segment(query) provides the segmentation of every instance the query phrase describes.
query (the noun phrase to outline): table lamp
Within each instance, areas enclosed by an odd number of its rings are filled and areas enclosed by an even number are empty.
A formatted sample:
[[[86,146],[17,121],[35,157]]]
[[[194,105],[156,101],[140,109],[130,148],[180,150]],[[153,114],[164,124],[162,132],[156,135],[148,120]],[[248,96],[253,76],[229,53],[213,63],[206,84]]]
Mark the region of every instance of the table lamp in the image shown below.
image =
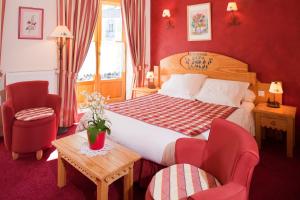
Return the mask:
[[[156,88],[154,84],[154,72],[153,71],[149,71],[148,73],[147,71],[146,78],[148,81],[148,88],[153,89],[155,89]]]
[[[278,102],[276,102],[275,97],[276,94],[283,94],[283,90],[282,87],[281,82],[275,81],[276,82],[271,82],[271,84],[269,90],[270,93],[273,94],[273,101],[270,101],[270,99],[268,99],[268,107],[276,108],[280,108],[280,103]]]

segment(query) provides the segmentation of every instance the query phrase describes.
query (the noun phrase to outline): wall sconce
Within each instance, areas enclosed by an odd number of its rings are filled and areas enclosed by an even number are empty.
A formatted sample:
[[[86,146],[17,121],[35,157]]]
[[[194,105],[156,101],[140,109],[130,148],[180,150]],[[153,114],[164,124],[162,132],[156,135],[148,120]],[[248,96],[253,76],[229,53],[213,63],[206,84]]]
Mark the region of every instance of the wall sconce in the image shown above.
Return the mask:
[[[163,12],[162,17],[167,20],[167,28],[174,28],[174,26],[170,18],[171,18],[171,13],[169,9],[164,9]]]
[[[73,38],[73,36],[69,29],[65,26],[57,26],[54,30],[49,36],[57,39],[57,44],[59,51],[59,57],[61,62],[62,56],[62,52],[64,47],[66,43],[66,40],[64,40],[68,38],[71,39]]]
[[[229,2],[227,6],[227,11],[231,13],[231,18],[230,25],[239,25],[240,23],[237,16],[235,14],[236,11],[237,13],[238,9],[236,2]]]

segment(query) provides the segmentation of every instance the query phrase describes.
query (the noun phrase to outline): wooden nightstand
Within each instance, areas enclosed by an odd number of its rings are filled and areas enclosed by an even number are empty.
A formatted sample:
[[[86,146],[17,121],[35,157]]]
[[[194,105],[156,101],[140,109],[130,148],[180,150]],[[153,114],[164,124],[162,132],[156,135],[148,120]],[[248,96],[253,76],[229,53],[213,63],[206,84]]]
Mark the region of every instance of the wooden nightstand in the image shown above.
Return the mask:
[[[279,108],[273,108],[267,107],[267,103],[263,103],[259,104],[254,108],[256,129],[256,135],[255,135],[259,148],[261,147],[261,140],[262,136],[261,129],[263,127],[275,129],[279,130],[284,131],[287,133],[287,156],[289,157],[293,157],[293,148],[295,144],[295,122],[296,108],[294,107],[281,105],[281,107]]]
[[[147,87],[136,87],[138,88],[133,88],[133,98],[144,96],[152,94],[157,93],[157,92],[159,89],[160,88],[151,89]]]

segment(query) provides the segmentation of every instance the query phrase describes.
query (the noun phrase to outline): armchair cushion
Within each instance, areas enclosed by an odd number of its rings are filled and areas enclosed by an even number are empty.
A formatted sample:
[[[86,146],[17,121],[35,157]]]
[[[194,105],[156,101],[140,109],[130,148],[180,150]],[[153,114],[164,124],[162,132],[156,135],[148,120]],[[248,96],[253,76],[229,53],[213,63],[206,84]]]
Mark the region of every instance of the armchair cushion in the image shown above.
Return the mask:
[[[151,199],[184,199],[199,192],[220,186],[219,181],[215,177],[201,169],[189,164],[178,164],[161,170],[153,177],[151,182],[149,188],[148,188]]]
[[[54,114],[54,110],[52,108],[42,107],[38,107],[40,108],[35,108],[25,109],[20,111],[15,114],[15,118],[18,120],[23,121],[31,121],[46,118],[52,116]]]
[[[33,120],[29,121],[18,120],[14,120],[13,126],[12,129],[17,128],[21,128],[19,127],[26,128],[41,126],[46,125],[52,122],[53,121],[57,122],[56,121],[56,114],[55,116],[54,114],[50,116],[42,119]]]

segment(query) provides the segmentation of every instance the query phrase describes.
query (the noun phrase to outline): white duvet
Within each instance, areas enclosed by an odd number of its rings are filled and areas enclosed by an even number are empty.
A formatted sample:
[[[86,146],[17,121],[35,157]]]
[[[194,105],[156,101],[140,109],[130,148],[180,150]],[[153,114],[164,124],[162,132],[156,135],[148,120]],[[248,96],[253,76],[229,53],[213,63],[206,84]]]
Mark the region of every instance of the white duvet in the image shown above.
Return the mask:
[[[190,137],[183,134],[164,128],[156,126],[125,116],[106,110],[107,117],[111,120],[112,124],[112,130],[110,138],[115,141],[135,151],[140,154],[143,158],[160,164],[162,161],[165,149],[167,148],[168,144],[174,143],[178,138],[185,138]],[[247,102],[243,102],[240,108],[233,112],[227,119],[241,126],[247,130],[254,136],[254,121],[252,111],[254,104]],[[194,137],[200,139],[207,140],[209,136],[209,130],[199,135]]]

